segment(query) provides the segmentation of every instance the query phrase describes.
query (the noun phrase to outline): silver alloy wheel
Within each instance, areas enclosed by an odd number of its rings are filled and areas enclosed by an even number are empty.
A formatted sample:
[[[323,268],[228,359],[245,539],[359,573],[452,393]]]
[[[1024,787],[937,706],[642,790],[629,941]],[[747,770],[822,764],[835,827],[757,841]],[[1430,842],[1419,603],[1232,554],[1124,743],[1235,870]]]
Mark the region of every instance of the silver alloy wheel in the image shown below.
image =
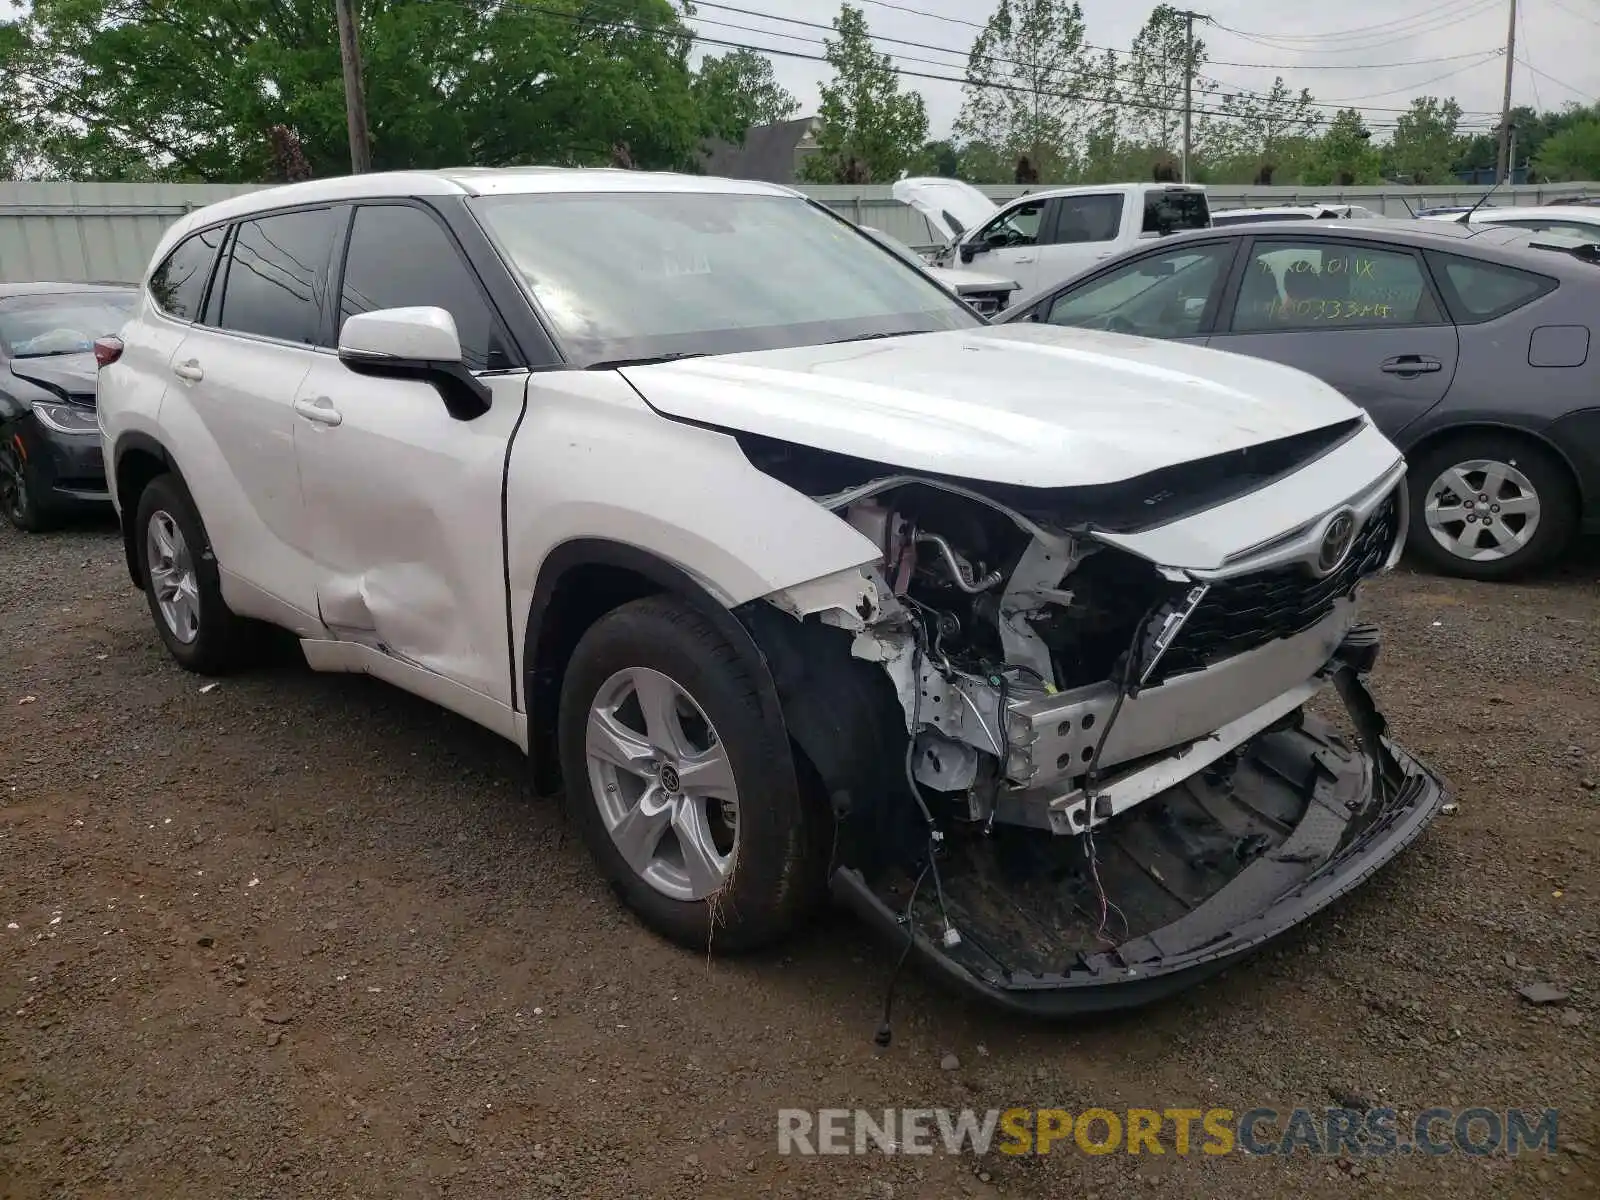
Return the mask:
[[[181,530],[172,516],[164,510],[158,510],[151,515],[147,528],[147,561],[151,584],[162,616],[170,631],[179,642],[186,645],[192,643],[199,634],[200,610],[197,578],[191,553]]]
[[[682,901],[703,901],[721,890],[732,872],[738,829],[738,795],[733,769],[725,746],[698,704],[682,686],[660,671],[639,667],[618,671],[603,684],[592,703],[585,736],[589,783],[604,824],[622,856],[640,877],[665,896]]]
[[[1529,478],[1513,464],[1484,459],[1464,461],[1445,470],[1429,486],[1424,514],[1427,527],[1434,540],[1453,556],[1475,562],[1499,561],[1522,551],[1533,538],[1540,523],[1541,508],[1539,496]]]

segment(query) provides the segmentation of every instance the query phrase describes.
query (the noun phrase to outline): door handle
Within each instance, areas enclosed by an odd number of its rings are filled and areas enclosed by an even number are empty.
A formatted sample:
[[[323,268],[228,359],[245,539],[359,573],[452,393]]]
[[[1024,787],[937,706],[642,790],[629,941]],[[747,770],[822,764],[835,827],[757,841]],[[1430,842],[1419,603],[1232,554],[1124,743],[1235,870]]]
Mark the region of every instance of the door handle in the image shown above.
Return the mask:
[[[294,403],[294,409],[301,416],[310,421],[329,426],[337,426],[342,424],[342,415],[334,407],[331,399],[325,396],[306,399],[297,399]]]
[[[1031,263],[1036,260],[1036,255],[1028,255],[1026,256],[1018,256],[1013,261],[1018,264]]]
[[[1402,355],[1385,360],[1381,365],[1381,370],[1386,373],[1404,376],[1412,376],[1423,373],[1429,373],[1441,371],[1443,364],[1435,358],[1417,355]]]
[[[192,359],[186,362],[174,364],[171,369],[176,377],[190,382],[197,382],[203,379],[205,373],[196,360]]]

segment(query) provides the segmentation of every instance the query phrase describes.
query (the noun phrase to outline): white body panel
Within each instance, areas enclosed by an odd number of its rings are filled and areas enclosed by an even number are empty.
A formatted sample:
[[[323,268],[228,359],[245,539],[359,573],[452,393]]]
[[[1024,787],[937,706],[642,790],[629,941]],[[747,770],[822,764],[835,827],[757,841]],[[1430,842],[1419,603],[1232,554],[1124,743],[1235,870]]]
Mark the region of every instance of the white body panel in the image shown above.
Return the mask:
[[[1122,481],[1155,469],[1334,424],[1360,412],[1332,388],[1304,373],[1262,360],[1175,343],[1043,325],[1013,324],[975,330],[742,354],[623,369],[654,408],[709,425],[738,429],[914,470],[1034,487],[1070,487]]]

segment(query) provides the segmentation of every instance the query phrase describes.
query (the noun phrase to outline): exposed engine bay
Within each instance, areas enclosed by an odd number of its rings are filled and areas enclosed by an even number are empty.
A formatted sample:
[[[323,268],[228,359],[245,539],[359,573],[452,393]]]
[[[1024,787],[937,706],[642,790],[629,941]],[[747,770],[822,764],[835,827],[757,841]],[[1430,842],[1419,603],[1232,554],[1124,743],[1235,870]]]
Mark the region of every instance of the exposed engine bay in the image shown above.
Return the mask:
[[[825,784],[840,825],[834,891],[958,978],[1016,1006],[1053,1011],[1116,1007],[1154,997],[1154,980],[1225,963],[1269,928],[1303,920],[1314,880],[1338,882],[1342,857],[1367,861],[1378,842],[1396,839],[1385,859],[1418,832],[1444,795],[1436,780],[1389,744],[1361,680],[1377,658],[1377,631],[1355,623],[1359,582],[1394,565],[1405,535],[1405,492],[1396,474],[1234,570],[1203,572],[1165,567],[1103,537],[1093,523],[1021,512],[973,485],[889,475],[813,496],[879,548],[878,564],[777,595],[745,617],[768,659],[795,739]],[[1330,683],[1344,702],[1352,732],[1342,733],[1304,710]]]

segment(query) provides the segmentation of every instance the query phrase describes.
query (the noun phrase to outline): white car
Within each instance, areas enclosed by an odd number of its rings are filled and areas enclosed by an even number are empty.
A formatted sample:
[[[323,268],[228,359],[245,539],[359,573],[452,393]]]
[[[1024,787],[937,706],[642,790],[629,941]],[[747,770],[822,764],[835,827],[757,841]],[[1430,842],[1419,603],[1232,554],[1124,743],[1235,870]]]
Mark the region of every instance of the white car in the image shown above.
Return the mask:
[[[1304,220],[1342,219],[1367,220],[1382,220],[1382,214],[1358,205],[1340,204],[1315,204],[1298,206],[1274,206],[1213,211],[1211,217],[1213,227],[1250,223]]]
[[[1574,235],[1589,243],[1600,242],[1600,208],[1574,205],[1483,207],[1459,213],[1442,213],[1425,216],[1420,219],[1435,221],[1461,221],[1462,217],[1470,214],[1470,225],[1506,225],[1538,232]]]
[[[1440,781],[1389,741],[1362,682],[1378,640],[1355,616],[1358,587],[1398,557],[1407,519],[1402,457],[1354,406],[1309,375],[1257,359],[1082,330],[987,324],[922,272],[790,188],[695,176],[530,168],[379,174],[301,183],[229,199],[182,217],[160,242],[130,324],[99,344],[99,425],[130,569],[172,658],[202,674],[246,665],[258,627],[292,630],[312,670],[370,673],[468,717],[526,749],[541,787],[561,791],[602,872],[650,926],[701,951],[758,947],[790,931],[826,889],[984,995],[1023,1010],[1057,1012],[1138,1004],[1225,965],[1329,903],[1411,842],[1442,802]],[[1331,683],[1344,698],[1355,736],[1342,736],[1302,707]]]
[[[956,294],[975,311],[986,317],[993,317],[1004,311],[1019,288],[1018,281],[976,272],[958,271],[934,265],[910,247],[887,233],[873,227],[862,225],[861,230]]]
[[[967,182],[943,177],[904,178],[891,186],[892,196],[920,212],[937,235],[947,240],[935,264],[953,271],[1001,272],[1017,281],[1024,294],[1060,282],[1144,240],[1184,230],[1210,227],[1211,220],[1205,188],[1195,185],[1140,183],[1053,188],[1024,194],[1000,206]]]

